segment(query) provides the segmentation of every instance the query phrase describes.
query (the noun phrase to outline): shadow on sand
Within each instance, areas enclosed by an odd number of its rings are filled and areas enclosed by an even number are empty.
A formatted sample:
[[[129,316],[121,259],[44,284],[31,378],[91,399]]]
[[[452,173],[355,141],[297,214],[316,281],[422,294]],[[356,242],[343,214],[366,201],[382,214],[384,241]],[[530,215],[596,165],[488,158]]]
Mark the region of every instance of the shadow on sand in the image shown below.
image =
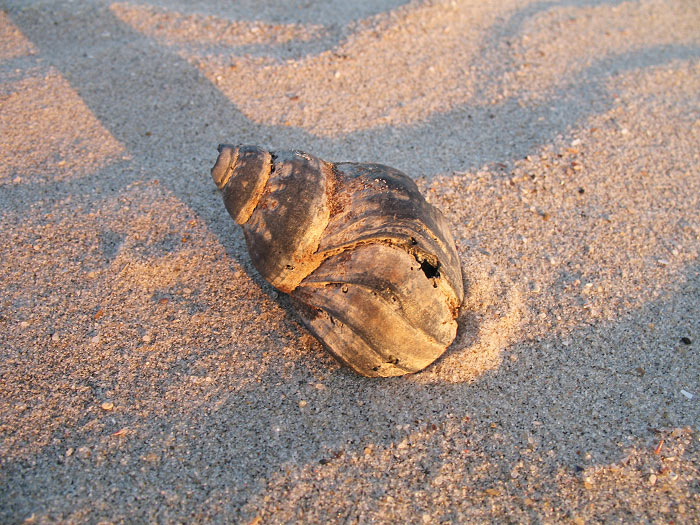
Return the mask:
[[[432,441],[432,435],[448,428],[480,455],[497,457],[505,447],[553,451],[561,468],[575,472],[581,460],[578,450],[602,451],[591,460],[601,465],[615,460],[622,451],[609,443],[637,436],[633,445],[645,444],[650,427],[671,427],[695,424],[700,413],[679,409],[677,393],[684,383],[689,355],[668,355],[653,333],[643,327],[647,318],[665,316],[679,336],[691,329],[700,334],[697,317],[681,311],[681,294],[699,294],[698,266],[687,268],[684,290],[666,300],[651,303],[604,326],[582,326],[569,338],[595,341],[578,351],[565,351],[557,335],[548,340],[515,342],[509,350],[534,373],[516,377],[509,362],[468,384],[427,384],[418,377],[377,381],[359,377],[344,369],[332,368],[328,379],[333,388],[318,389],[303,359],[291,376],[281,362],[269,364],[262,383],[216,385],[198,402],[174,408],[172,416],[143,421],[137,415],[119,414],[113,428],[140,426],[144,430],[99,465],[88,460],[58,458],[58,450],[49,445],[33,458],[3,460],[3,517],[13,521],[44,510],[57,518],[183,520],[226,512],[232,521],[254,518],[254,510],[245,504],[265,493],[267,480],[280,476],[293,480],[305,469],[323,468],[345,457],[362,457],[367,446],[390,451],[404,439]],[[421,137],[430,133],[447,142],[457,140],[464,142],[463,156],[439,167],[441,172],[470,170],[491,162],[511,162],[526,155],[594,113],[605,111],[612,103],[604,87],[606,78],[628,67],[649,67],[676,59],[700,57],[700,48],[679,46],[657,46],[621,56],[604,57],[538,107],[522,108],[514,97],[490,107],[457,107],[448,114],[454,126],[446,130],[431,120],[401,129],[378,128],[332,139],[318,138],[300,129],[276,128],[251,122],[194,67],[123,24],[107,7],[85,7],[80,16],[56,3],[52,12],[31,8],[10,12],[11,18],[51,65],[59,70],[107,130],[127,148],[133,160],[108,166],[87,180],[42,183],[31,189],[41,195],[77,195],[101,187],[117,193],[139,179],[155,177],[204,221],[234,260],[269,294],[271,290],[252,270],[239,232],[235,232],[205,171],[216,155],[216,143],[234,138],[244,142],[295,144],[319,153],[343,145],[351,158],[356,142],[398,151],[404,167],[419,165],[433,153],[421,148]],[[437,443],[409,465],[409,472],[427,488],[444,467],[460,462],[466,480],[479,464],[467,458],[444,457]],[[513,14],[491,33],[497,41],[517,32],[527,18],[556,5],[582,5],[570,2],[539,2]],[[661,362],[655,375],[640,375],[634,356],[621,355],[620,338],[634,337],[645,358]],[[379,499],[392,487],[391,472],[379,473],[368,482],[374,492],[364,497]],[[502,479],[514,465],[504,464],[484,476],[483,483]],[[508,135],[524,128],[533,130],[530,143]],[[155,451],[156,458],[145,467],[139,458]],[[181,170],[183,165],[202,168],[203,174]],[[295,319],[288,301],[281,299],[285,312]],[[514,493],[527,495],[527,486],[513,487]],[[301,510],[316,503],[311,499],[299,502]],[[467,407],[464,413],[451,413],[450,407]],[[147,133],[152,128],[166,131],[158,136]],[[106,251],[111,250],[109,234],[105,232]],[[70,436],[75,430],[67,427],[61,433]],[[602,332],[612,340],[597,340]],[[618,2],[582,2],[591,5]]]

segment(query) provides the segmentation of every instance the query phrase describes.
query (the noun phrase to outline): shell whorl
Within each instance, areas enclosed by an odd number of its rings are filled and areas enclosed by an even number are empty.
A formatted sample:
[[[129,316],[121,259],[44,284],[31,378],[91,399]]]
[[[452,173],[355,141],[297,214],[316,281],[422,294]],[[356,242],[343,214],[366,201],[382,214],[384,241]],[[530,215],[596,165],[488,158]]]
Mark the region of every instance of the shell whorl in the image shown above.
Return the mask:
[[[218,147],[219,155],[215,164],[211,171],[212,178],[223,195],[226,208],[236,223],[242,225],[248,221],[259,201],[270,175],[272,163],[271,153],[255,146],[234,146],[222,144]]]
[[[263,278],[278,289],[291,295],[304,322],[338,359],[365,376],[396,376],[421,370],[440,356],[455,338],[457,325],[455,319],[463,297],[462,274],[454,243],[443,215],[423,198],[412,179],[400,171],[379,164],[329,163],[299,151],[268,152],[255,146],[224,146],[219,147],[219,157],[212,171],[212,177],[221,191],[228,211],[243,228],[251,260]]]
[[[317,252],[321,237],[328,223],[330,212],[328,204],[327,186],[332,166],[315,157],[298,151],[284,151],[274,154],[254,146],[222,146],[216,163],[212,171],[212,177],[219,182],[225,205],[230,214],[243,228],[249,253],[256,268],[267,281],[281,291],[289,293],[322,262],[322,255]]]

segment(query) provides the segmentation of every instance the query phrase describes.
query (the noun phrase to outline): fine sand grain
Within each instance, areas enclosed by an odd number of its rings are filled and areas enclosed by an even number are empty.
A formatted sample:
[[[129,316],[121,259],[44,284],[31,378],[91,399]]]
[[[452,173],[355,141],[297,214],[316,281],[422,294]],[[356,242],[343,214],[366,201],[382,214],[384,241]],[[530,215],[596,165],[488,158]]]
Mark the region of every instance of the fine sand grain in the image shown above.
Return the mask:
[[[314,1],[110,0],[0,0],[0,523],[43,522],[434,523],[457,522],[697,522],[700,509],[700,4],[695,0]],[[437,363],[417,375],[383,380],[363,378],[336,363],[302,325],[287,297],[267,285],[252,268],[241,232],[227,215],[209,174],[220,142],[251,143],[274,149],[303,149],[328,160],[380,162],[406,171],[451,223],[465,275],[466,296],[456,341]]]

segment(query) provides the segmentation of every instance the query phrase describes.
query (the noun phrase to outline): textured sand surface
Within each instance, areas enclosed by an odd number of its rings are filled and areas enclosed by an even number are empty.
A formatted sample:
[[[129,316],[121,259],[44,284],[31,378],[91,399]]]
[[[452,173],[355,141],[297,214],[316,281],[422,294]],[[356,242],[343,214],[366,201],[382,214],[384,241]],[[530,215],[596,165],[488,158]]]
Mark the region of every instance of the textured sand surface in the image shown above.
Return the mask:
[[[700,508],[700,5],[696,0],[313,1],[109,0],[0,0],[0,522],[90,522],[388,523],[501,522],[697,522]],[[303,149],[328,160],[380,162],[406,171],[452,224],[468,288],[457,339],[440,361],[415,376],[383,380],[361,378],[335,362],[302,326],[288,299],[265,283],[250,265],[242,234],[227,214],[209,174],[219,142],[252,143],[275,149]]]

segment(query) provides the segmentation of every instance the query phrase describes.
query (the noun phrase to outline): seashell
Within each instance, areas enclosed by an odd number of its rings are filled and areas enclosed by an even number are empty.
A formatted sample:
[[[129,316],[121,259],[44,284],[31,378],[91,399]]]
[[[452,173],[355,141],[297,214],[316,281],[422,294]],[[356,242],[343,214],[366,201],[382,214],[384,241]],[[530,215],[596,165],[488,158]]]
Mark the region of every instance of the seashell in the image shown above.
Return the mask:
[[[411,178],[396,169],[379,164],[331,163],[299,151],[270,152],[256,146],[242,145],[220,145],[218,158],[211,172],[231,217],[242,226],[251,260],[263,278],[279,290],[290,294],[304,323],[337,359],[364,376],[395,376],[419,371],[437,359],[454,340],[457,328],[456,317],[463,298],[462,274],[453,239],[442,213],[426,201]]]

